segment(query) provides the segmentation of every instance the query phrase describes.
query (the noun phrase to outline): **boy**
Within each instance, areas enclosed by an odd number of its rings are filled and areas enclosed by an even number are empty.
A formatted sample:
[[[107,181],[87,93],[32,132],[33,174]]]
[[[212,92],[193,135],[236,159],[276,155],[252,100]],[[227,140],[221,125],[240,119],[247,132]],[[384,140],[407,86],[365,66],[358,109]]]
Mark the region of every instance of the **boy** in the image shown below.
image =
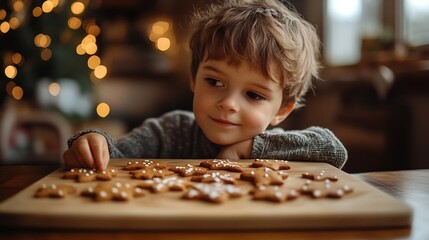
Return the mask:
[[[300,131],[285,131],[279,128],[266,130],[270,125],[275,126],[282,122],[302,101],[302,97],[311,85],[312,76],[317,78],[319,65],[318,61],[319,41],[314,28],[297,14],[275,0],[230,0],[217,5],[212,5],[208,10],[195,14],[193,23],[195,28],[190,43],[192,54],[192,76],[190,87],[194,94],[193,105],[193,113],[182,111],[174,111],[155,119],[148,119],[139,127],[115,141],[105,132],[95,129],[85,130],[72,137],[68,142],[69,148],[64,154],[65,166],[105,169],[110,158],[228,158],[232,159],[245,158],[265,158],[307,161],[325,161],[341,169],[347,158],[347,151],[331,131],[316,126]]]

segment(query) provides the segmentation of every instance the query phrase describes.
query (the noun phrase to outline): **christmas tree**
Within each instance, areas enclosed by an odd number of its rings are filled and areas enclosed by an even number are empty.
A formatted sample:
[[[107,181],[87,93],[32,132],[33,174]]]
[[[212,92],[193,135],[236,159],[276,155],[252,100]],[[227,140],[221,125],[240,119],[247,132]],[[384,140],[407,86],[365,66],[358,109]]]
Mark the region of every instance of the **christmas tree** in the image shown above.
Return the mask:
[[[0,76],[0,103],[4,102],[6,99],[36,101],[40,107],[55,107],[66,115],[88,117],[88,109],[92,109],[91,96],[92,85],[107,75],[107,68],[103,65],[99,56],[100,49],[98,40],[101,30],[97,23],[94,10],[100,5],[101,1],[81,0],[72,1],[68,0],[1,0],[0,5],[0,58],[2,69]],[[86,112],[78,111],[79,107],[72,101],[87,99]],[[70,89],[76,89],[74,93],[70,94]],[[87,97],[82,99],[79,95]]]

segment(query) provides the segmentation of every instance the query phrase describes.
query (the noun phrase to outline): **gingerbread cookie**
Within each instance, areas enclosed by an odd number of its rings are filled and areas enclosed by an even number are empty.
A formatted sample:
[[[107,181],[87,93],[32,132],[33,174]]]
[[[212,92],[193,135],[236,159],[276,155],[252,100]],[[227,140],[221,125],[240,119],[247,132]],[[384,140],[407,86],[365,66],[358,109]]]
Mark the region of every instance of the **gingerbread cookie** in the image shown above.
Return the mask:
[[[327,179],[331,181],[338,181],[338,177],[336,175],[327,173],[323,170],[319,172],[306,172],[302,173],[302,178],[304,178],[316,181],[323,181]]]
[[[191,181],[206,183],[221,182],[228,184],[234,184],[236,183],[235,178],[231,176],[231,174],[215,172],[210,172],[212,173],[203,174],[205,175],[193,176],[191,179]]]
[[[151,160],[144,160],[142,161],[128,162],[126,166],[122,169],[127,170],[134,170],[145,169],[150,167],[159,169],[168,168],[166,167],[168,166],[163,163],[155,162]]]
[[[115,200],[120,201],[127,201],[132,199],[136,197],[144,196],[145,194],[143,190],[128,183],[114,182],[106,182],[97,184],[95,187],[90,187],[83,191],[81,195],[89,197],[96,201],[111,201]]]
[[[239,163],[238,162],[234,162],[229,160],[214,159],[212,160],[207,160],[200,163],[200,166],[208,168],[212,170],[222,170],[236,172],[243,172],[243,170]]]
[[[282,187],[278,186],[259,186],[254,189],[250,192],[252,195],[254,200],[262,200],[276,202],[282,202],[295,199],[299,197],[300,196],[300,192],[295,189]]]
[[[205,201],[215,203],[221,203],[231,198],[236,198],[242,196],[241,189],[233,185],[228,185],[220,183],[209,183],[211,184],[203,183],[197,183],[190,187],[181,198],[186,199],[193,199]]]
[[[169,170],[179,174],[180,176],[185,177],[191,176],[202,175],[206,173],[207,171],[207,169],[206,168],[196,167],[190,164],[185,165],[187,166],[180,166],[170,167]]]
[[[54,184],[46,185],[48,184],[43,184],[36,192],[34,196],[37,198],[47,198],[45,197],[52,198],[63,198],[70,194],[74,194],[76,193],[76,189],[72,186],[68,185],[60,185]]]
[[[89,182],[97,180],[104,181],[108,181],[110,180],[117,175],[116,170],[114,169],[109,169],[101,171],[94,169],[74,168],[64,173],[63,178],[68,179],[74,179],[78,182]]]
[[[255,159],[255,161],[249,166],[256,168],[262,167],[266,167],[270,168],[274,170],[289,170],[290,168],[289,164],[288,166],[288,161],[282,160],[271,160]]]
[[[287,178],[288,177],[288,173],[284,171],[275,171],[267,167],[263,167],[265,168],[260,168],[253,170],[241,173],[240,178],[240,179],[253,182],[255,186],[268,185],[283,185],[283,180]]]
[[[331,182],[330,180],[320,181],[311,181],[309,180],[301,187],[300,192],[303,194],[309,195],[314,198],[340,198],[347,194],[352,192],[353,190],[352,188],[347,185],[340,185],[339,183],[335,182]]]
[[[137,186],[140,188],[151,190],[152,192],[157,193],[168,191],[182,191],[186,189],[187,187],[191,185],[192,184],[188,181],[184,179],[174,176],[175,177],[163,178],[165,179],[159,178],[154,178],[151,180],[146,180],[141,183],[140,182]]]
[[[147,179],[160,178],[164,178],[167,176],[174,174],[175,173],[165,168],[161,169],[159,169],[156,167],[149,167],[145,169],[136,170],[128,172],[132,175],[133,175],[133,178],[140,179]]]

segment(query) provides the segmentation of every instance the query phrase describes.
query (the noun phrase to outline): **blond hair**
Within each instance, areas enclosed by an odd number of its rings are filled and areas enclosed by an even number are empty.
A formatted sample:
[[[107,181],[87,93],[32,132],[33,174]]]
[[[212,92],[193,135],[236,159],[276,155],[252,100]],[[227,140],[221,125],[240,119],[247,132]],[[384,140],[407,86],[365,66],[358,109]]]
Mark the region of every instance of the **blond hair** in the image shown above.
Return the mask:
[[[194,80],[200,63],[208,59],[221,60],[226,59],[232,64],[238,64],[242,61],[246,61],[265,76],[275,81],[279,81],[284,89],[283,104],[294,102],[296,106],[300,106],[303,100],[303,96],[312,85],[312,78],[318,78],[319,64],[319,39],[313,26],[302,18],[298,13],[275,0],[229,0],[218,4],[213,4],[204,11],[196,11],[193,16],[194,31],[190,43],[192,54],[191,72]],[[280,76],[275,76],[276,69],[280,69]]]

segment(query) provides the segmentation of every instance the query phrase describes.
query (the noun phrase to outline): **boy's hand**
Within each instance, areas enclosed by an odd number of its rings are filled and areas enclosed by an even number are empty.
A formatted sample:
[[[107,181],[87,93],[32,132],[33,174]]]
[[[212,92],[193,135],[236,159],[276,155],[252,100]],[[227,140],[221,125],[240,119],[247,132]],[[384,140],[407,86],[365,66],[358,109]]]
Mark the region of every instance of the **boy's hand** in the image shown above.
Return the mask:
[[[100,170],[105,170],[107,167],[110,158],[109,154],[107,141],[103,135],[96,133],[89,133],[82,136],[75,140],[70,148],[64,152],[63,156],[64,160],[66,166],[72,168],[80,167],[85,168],[94,168]]]
[[[247,140],[230,145],[224,146],[219,153],[216,158],[225,159],[245,159],[250,157],[251,152],[253,145],[253,138]]]

